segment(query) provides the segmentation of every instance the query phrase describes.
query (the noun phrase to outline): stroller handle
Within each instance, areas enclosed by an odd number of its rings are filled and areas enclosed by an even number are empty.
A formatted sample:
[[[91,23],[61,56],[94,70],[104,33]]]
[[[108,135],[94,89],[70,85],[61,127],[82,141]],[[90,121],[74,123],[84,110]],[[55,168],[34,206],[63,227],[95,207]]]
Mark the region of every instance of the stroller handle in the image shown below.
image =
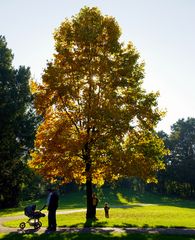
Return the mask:
[[[47,206],[45,205],[39,210],[41,211]]]

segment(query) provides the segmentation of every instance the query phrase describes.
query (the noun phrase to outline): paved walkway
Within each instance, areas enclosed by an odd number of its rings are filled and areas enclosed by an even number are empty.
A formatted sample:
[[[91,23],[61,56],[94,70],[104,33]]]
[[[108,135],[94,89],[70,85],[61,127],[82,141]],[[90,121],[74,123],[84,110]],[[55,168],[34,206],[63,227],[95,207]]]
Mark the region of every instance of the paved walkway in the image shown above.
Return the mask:
[[[159,234],[166,234],[187,235],[195,235],[195,229],[181,228],[151,228],[123,227],[86,227],[82,228],[74,227],[58,227],[56,232],[60,233],[63,232],[76,233],[74,232],[87,233],[111,233],[115,232],[122,233],[140,233]],[[33,228],[29,226],[25,230],[21,231],[21,229],[17,228],[12,228],[3,226],[3,223],[8,221],[25,218],[24,217],[24,215],[19,215],[21,216],[16,216],[0,217],[0,232],[3,233],[9,233],[13,232],[18,233],[33,233],[35,232],[41,234],[45,232],[46,232],[46,228],[42,227],[40,229],[36,230]],[[87,210],[85,209],[80,209],[78,210],[67,210],[58,212],[57,214],[67,214],[75,212],[82,212]]]

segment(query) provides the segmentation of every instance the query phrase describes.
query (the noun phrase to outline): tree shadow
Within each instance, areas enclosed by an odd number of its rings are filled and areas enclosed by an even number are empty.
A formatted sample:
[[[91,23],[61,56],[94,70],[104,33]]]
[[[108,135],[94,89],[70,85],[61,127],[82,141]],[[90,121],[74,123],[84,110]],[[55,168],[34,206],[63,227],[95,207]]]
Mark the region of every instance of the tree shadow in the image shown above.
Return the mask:
[[[124,228],[135,228],[136,227],[137,229],[138,225],[134,224],[121,223],[123,224],[121,225],[116,225],[116,224],[112,227],[121,228],[123,229]]]
[[[35,233],[27,236],[27,234],[10,233],[2,237],[1,238],[1,239],[6,240],[24,240],[28,239],[39,240],[57,240],[55,239],[62,240],[91,240],[91,239],[96,240],[148,240],[163,240],[167,239],[171,240],[176,239],[189,240],[195,240],[195,236],[183,235],[180,239],[180,236],[172,234],[174,235],[158,234],[138,233],[132,233],[134,232],[128,233],[128,232],[121,234],[117,235],[113,235],[111,231],[103,232],[91,232],[93,231],[85,233],[85,232],[79,233],[81,232],[71,232],[73,233],[65,232],[57,232],[49,234],[44,234],[46,233],[40,234]]]
[[[84,223],[84,227],[92,227],[94,220],[92,219],[86,219],[86,222]]]
[[[149,204],[153,205],[166,206],[173,206],[177,207],[193,209],[195,208],[195,202],[188,199],[185,199],[179,198],[175,196],[165,196],[158,193],[148,193],[150,192],[138,193],[134,192],[132,193],[125,191],[127,190],[122,190],[121,192],[116,194],[121,205],[119,207],[123,208],[143,206]],[[114,207],[118,207],[117,205]]]
[[[60,225],[60,227],[65,228],[80,228],[84,227],[82,228],[98,227],[106,227],[107,221],[101,221],[90,219],[88,219],[84,222],[86,223],[81,222],[70,225],[69,226],[65,225]]]
[[[85,223],[84,222],[84,227],[101,227],[106,226],[107,221],[99,221],[91,219],[87,219]]]

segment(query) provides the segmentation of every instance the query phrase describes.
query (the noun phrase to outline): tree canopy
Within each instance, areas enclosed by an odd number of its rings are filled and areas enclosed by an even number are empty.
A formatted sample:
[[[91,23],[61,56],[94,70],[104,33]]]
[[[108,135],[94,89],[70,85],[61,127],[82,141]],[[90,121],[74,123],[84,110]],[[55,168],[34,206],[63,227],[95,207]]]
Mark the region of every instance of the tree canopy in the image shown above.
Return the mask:
[[[170,154],[166,157],[165,161],[166,167],[166,171],[160,172],[158,177],[159,181],[158,187],[161,192],[175,194],[182,196],[186,196],[191,197],[195,195],[195,174],[194,176],[195,168],[195,118],[189,118],[186,120],[180,119],[175,123],[171,126],[171,131],[170,135],[164,135],[164,140],[166,145],[170,150]]]
[[[30,92],[29,86],[30,72],[29,68],[21,66],[16,70],[12,65],[13,55],[11,50],[7,46],[6,38],[0,35],[0,130],[0,182],[0,206],[12,206],[17,204],[19,194],[21,185],[24,181],[25,163],[25,158],[29,153],[29,149],[33,147],[33,143],[35,130],[35,117],[32,110],[32,96]]]
[[[30,166],[52,181],[59,180],[63,183],[74,181],[87,184],[87,188],[91,189],[91,184],[102,184],[106,180],[118,179],[123,176],[138,176],[145,180],[154,181],[156,172],[164,166],[161,161],[165,151],[163,142],[157,135],[154,129],[164,114],[158,107],[157,99],[159,94],[153,92],[147,93],[142,86],[144,75],[144,64],[141,60],[138,52],[131,41],[126,45],[120,41],[121,31],[119,25],[113,17],[101,15],[100,9],[84,7],[79,13],[70,19],[66,19],[54,33],[55,47],[54,59],[48,63],[42,77],[42,83],[31,82],[31,89],[35,96],[35,105],[38,114],[43,115],[43,121],[39,127],[36,136],[35,145]]]

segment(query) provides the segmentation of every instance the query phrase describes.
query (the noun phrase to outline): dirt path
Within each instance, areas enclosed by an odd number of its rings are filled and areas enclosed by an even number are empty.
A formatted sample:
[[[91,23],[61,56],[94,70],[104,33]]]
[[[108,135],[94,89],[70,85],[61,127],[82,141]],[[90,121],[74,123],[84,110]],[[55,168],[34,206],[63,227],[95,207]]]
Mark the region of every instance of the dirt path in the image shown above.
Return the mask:
[[[123,233],[139,233],[160,234],[167,234],[186,235],[195,235],[195,229],[181,228],[142,228],[130,227],[132,228],[126,227],[122,228],[118,227],[86,227],[82,228],[74,227],[58,227],[56,232],[66,232],[73,233],[77,232],[86,233],[98,233],[96,232],[105,233],[110,233],[114,232]],[[16,228],[12,228],[3,226],[3,223],[9,221],[17,219],[21,219],[24,218],[24,215],[19,215],[21,216],[16,216],[0,217],[0,233],[9,233],[13,232],[18,233],[33,233],[35,232],[41,234],[45,232],[46,228],[42,227],[41,229],[37,230],[33,229],[35,228],[30,227],[23,231],[20,230],[22,229]],[[79,209],[77,210],[72,210],[58,211],[57,214],[67,214],[75,212],[83,212],[87,210],[85,209]]]

